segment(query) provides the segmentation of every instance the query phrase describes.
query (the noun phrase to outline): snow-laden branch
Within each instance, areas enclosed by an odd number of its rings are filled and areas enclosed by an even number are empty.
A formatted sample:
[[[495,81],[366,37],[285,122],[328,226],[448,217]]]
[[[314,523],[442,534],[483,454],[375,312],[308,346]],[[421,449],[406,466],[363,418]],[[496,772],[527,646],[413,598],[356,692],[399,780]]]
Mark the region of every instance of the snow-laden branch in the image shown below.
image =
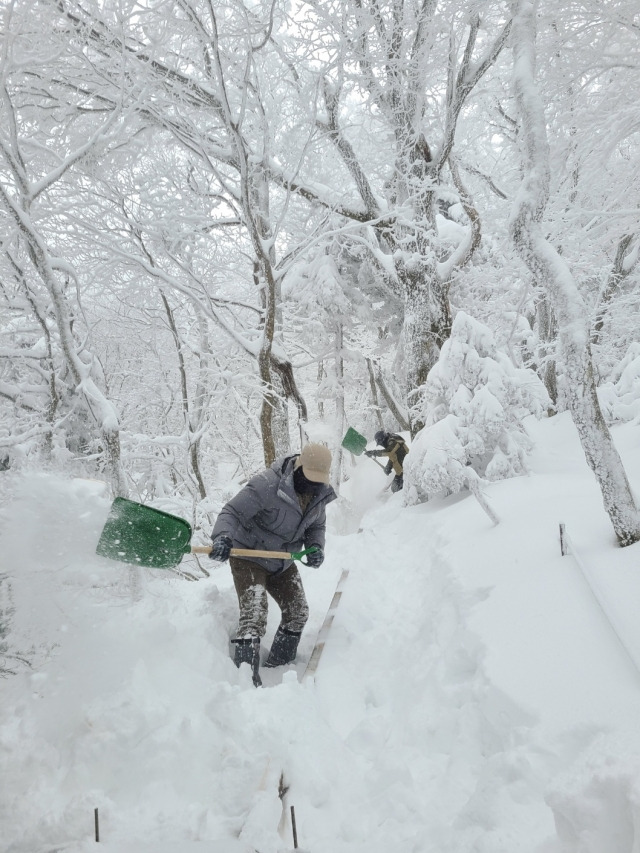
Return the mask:
[[[603,328],[608,307],[611,302],[618,293],[623,282],[632,272],[638,262],[640,246],[640,240],[636,240],[635,246],[630,248],[633,240],[633,235],[629,234],[622,237],[618,245],[612,269],[599,299],[592,337],[592,344],[599,344],[600,336]]]
[[[14,154],[7,144],[0,137],[0,150],[7,164],[12,172],[21,192],[25,193],[28,189],[28,180],[22,158]]]
[[[319,127],[326,131],[338,150],[357,187],[366,209],[371,218],[377,218],[380,214],[380,205],[374,194],[368,179],[360,164],[351,144],[345,138],[341,131],[338,121],[338,114],[339,100],[338,93],[326,78],[323,81],[323,94],[328,116],[328,123],[318,122]]]
[[[450,170],[463,207],[470,223],[465,235],[458,245],[446,260],[437,264],[437,271],[440,281],[444,283],[449,282],[455,271],[468,263],[481,242],[481,228],[480,217],[476,208],[472,203],[468,192],[462,183],[456,161],[453,157],[449,157],[449,164]]]
[[[130,56],[140,64],[140,68],[146,70],[157,80],[163,83],[168,90],[178,91],[182,99],[192,105],[212,109],[219,118],[224,118],[224,107],[217,93],[203,81],[171,67],[149,55],[147,46],[131,39],[123,40],[110,28],[95,16],[90,14],[80,4],[75,5],[77,12],[72,11],[72,4],[63,0],[44,0],[59,12],[80,32],[83,39],[87,39],[95,48],[107,58],[116,53],[120,56]]]
[[[38,343],[30,348],[12,347],[6,347],[0,346],[0,358],[4,358],[14,360],[24,359],[31,360],[40,360],[46,357],[46,353],[42,344]]]
[[[49,434],[52,429],[47,425],[37,425],[21,433],[12,434],[8,436],[0,436],[0,447],[6,448],[19,446],[34,439],[38,439]]]
[[[178,278],[140,255],[127,251],[120,246],[110,246],[108,246],[114,257],[126,263],[136,265],[152,278],[157,280],[159,287],[166,287],[187,297],[207,317],[212,321],[242,350],[253,358],[257,358],[260,350],[260,339],[253,340],[239,332],[218,308],[238,304],[232,300],[213,298],[208,295],[203,285],[189,270],[185,270],[202,293],[197,293],[193,286],[186,284]],[[272,364],[279,371],[287,371],[290,365],[289,357],[274,340],[271,355]],[[255,306],[239,303],[241,307],[259,311]]]
[[[466,46],[458,73],[454,84],[451,77],[447,99],[447,105],[445,129],[442,147],[436,158],[435,174],[439,175],[448,160],[453,147],[458,119],[463,106],[469,95],[489,69],[496,61],[506,43],[510,33],[512,24],[511,19],[507,20],[497,37],[477,62],[472,62],[472,56],[480,23],[479,14],[472,19]]]
[[[0,380],[0,396],[10,401],[21,408],[30,411],[38,413],[42,410],[42,400],[47,397],[47,388],[43,386],[34,386],[23,383],[19,385],[14,385]]]
[[[37,182],[31,184],[26,197],[27,203],[31,202],[56,182],[74,165],[89,153],[97,144],[108,140],[108,132],[121,116],[120,110],[114,110],[105,123],[99,127],[87,141],[77,149],[66,156],[62,162]]]
[[[354,220],[361,223],[368,223],[375,219],[384,227],[392,226],[393,219],[387,216],[380,219],[365,208],[351,208],[336,202],[336,195],[334,190],[326,185],[307,179],[301,181],[290,172],[282,168],[272,157],[267,163],[267,168],[269,176],[275,183],[285,189],[298,195],[311,203],[319,205],[347,219]]]

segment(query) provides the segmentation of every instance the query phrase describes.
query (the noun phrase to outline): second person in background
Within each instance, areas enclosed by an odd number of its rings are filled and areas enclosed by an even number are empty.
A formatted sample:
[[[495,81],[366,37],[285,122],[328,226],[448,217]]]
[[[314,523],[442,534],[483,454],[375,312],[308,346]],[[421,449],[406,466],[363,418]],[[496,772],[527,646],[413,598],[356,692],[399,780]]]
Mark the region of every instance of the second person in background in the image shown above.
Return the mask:
[[[403,466],[404,460],[409,451],[409,449],[401,436],[381,430],[375,433],[375,440],[377,444],[382,446],[383,450],[368,450],[364,453],[370,457],[377,457],[386,456],[388,460],[385,470],[385,474],[390,474],[393,469],[395,475],[391,487],[391,492],[397,492],[403,488]]]

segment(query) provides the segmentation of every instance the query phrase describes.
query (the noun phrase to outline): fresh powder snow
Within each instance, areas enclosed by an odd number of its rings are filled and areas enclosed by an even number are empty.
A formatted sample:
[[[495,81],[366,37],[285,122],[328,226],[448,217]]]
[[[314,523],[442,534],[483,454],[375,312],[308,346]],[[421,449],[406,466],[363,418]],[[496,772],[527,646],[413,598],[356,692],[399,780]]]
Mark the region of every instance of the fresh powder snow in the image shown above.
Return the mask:
[[[501,523],[495,525],[466,491],[411,507],[385,489],[385,474],[366,457],[355,458],[351,477],[330,510],[325,564],[318,570],[301,567],[311,609],[296,667],[265,673],[265,688],[254,689],[248,667],[237,670],[229,657],[237,606],[228,566],[202,560],[208,578],[190,556],[180,566],[199,580],[193,581],[167,571],[136,569],[95,556],[95,548],[111,502],[103,483],[42,474],[17,479],[1,517],[2,668],[14,672],[0,680],[0,849],[5,853],[281,853],[295,849],[290,811],[294,808],[298,850],[316,853],[636,853],[640,844],[640,545],[619,549],[570,417],[565,414],[539,422],[527,417],[526,431],[534,446],[527,474],[482,486]],[[639,426],[628,422],[612,429],[633,487],[640,492]],[[341,577],[342,592],[317,670],[305,676],[305,668]],[[278,610],[272,602],[265,651],[277,626]],[[559,525],[564,524],[570,553],[561,554]]]

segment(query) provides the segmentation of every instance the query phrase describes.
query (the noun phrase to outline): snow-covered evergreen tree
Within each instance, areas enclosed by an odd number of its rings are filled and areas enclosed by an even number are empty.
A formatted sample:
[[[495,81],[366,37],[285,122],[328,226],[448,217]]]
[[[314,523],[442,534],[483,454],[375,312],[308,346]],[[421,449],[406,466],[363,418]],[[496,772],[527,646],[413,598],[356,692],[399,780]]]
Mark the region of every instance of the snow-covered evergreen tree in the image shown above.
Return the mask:
[[[451,336],[443,346],[439,360],[429,373],[424,389],[425,409],[423,413],[425,427],[414,440],[405,468],[405,495],[408,503],[417,503],[445,493],[457,492],[482,478],[497,480],[520,474],[526,470],[525,459],[531,445],[522,420],[529,415],[541,416],[550,402],[546,390],[534,371],[514,366],[510,359],[497,349],[491,330],[463,312],[459,312],[453,322]]]

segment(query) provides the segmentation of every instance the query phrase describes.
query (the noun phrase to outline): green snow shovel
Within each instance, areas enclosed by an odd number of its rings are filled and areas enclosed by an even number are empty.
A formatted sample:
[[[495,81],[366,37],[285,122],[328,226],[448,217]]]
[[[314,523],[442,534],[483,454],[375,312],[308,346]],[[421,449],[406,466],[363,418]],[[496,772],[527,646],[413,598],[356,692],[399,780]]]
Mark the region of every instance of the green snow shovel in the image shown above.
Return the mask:
[[[366,438],[354,429],[349,427],[342,441],[342,446],[357,456],[361,455],[365,449],[368,442]]]
[[[96,549],[98,555],[122,562],[152,568],[172,568],[178,565],[185,554],[210,554],[211,546],[190,546],[192,530],[188,521],[150,507],[119,497],[114,500]],[[233,548],[230,556],[299,560],[304,563],[302,557],[317,550],[314,546],[300,552],[265,551]]]
[[[343,447],[351,452],[356,456],[360,456],[364,451],[368,442],[366,438],[359,433],[354,429],[349,427],[341,443]],[[385,466],[380,463],[375,457],[369,457],[380,467],[385,469]]]

